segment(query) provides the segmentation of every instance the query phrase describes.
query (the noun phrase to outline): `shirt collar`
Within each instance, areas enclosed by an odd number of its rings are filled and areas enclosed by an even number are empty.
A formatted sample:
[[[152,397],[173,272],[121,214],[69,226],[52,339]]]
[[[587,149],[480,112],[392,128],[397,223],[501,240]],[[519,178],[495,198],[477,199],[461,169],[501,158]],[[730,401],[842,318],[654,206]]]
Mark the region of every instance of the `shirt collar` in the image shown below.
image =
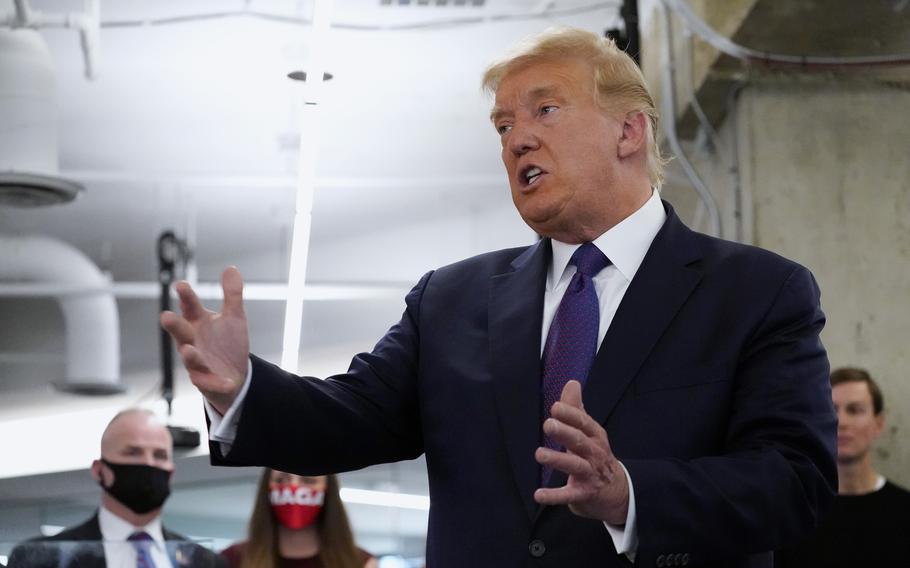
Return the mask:
[[[658,191],[652,189],[652,195],[646,203],[636,211],[597,238],[593,242],[607,257],[622,275],[630,282],[633,278],[644,258],[653,240],[666,220],[666,215]],[[573,253],[581,244],[568,244],[552,239],[552,260],[547,285],[550,290],[558,283],[570,261]]]
[[[157,517],[145,526],[137,527],[119,517],[101,505],[98,514],[99,525],[103,540],[107,542],[121,542],[126,541],[131,534],[138,531],[143,531],[151,536],[156,546],[163,549],[165,545],[160,517]]]

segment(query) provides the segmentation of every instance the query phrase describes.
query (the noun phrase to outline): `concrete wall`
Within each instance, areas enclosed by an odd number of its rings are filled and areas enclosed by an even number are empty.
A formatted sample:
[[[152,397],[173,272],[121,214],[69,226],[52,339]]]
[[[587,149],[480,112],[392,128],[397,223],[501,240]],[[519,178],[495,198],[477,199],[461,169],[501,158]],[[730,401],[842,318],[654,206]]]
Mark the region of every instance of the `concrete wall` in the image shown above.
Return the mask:
[[[808,266],[819,282],[828,323],[822,336],[833,368],[847,365],[865,367],[880,383],[885,393],[888,428],[876,448],[876,465],[884,475],[910,487],[910,444],[906,443],[910,422],[910,351],[906,332],[910,326],[910,149],[910,90],[853,77],[812,77],[785,75],[748,78],[718,132],[718,147],[713,152],[703,140],[684,144],[723,210],[724,236],[770,249]],[[671,180],[664,192],[671,200],[679,196],[683,215],[692,222],[696,216],[690,189]]]
[[[833,81],[819,84],[782,84],[758,85],[744,93],[740,115],[751,147],[745,185],[750,186],[754,206],[754,238],[757,245],[780,252],[808,266],[819,281],[829,322],[823,336],[833,367],[847,365],[864,366],[879,380],[885,394],[890,428],[879,444],[878,464],[884,474],[910,486],[910,446],[905,435],[910,425],[910,382],[906,381],[910,360],[907,332],[910,327],[910,151],[910,92],[881,85]]]

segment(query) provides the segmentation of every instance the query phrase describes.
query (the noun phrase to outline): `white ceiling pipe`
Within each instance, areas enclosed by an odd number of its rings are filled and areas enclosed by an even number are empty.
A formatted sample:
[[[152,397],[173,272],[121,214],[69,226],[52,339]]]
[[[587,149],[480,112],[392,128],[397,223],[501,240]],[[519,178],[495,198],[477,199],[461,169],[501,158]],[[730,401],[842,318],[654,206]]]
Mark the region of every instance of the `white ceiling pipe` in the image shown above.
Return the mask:
[[[41,35],[33,30],[21,29],[17,30],[0,30],[0,125],[0,171],[12,171],[29,172],[47,175],[56,175],[58,170],[57,129],[57,112],[54,71],[49,50]]]
[[[58,300],[64,318],[66,350],[66,371],[64,381],[55,385],[63,390],[91,394],[103,394],[123,391],[119,378],[120,359],[119,324],[117,308],[113,295],[107,294],[58,296]],[[0,281],[16,282],[56,283],[87,287],[106,287],[111,283],[94,263],[75,247],[54,239],[42,236],[0,236]]]
[[[0,297],[40,297],[83,296],[111,294],[118,299],[160,299],[161,283],[150,281],[119,281],[96,285],[75,284],[68,282],[36,283],[18,283],[0,282]],[[369,282],[355,283],[308,283],[302,298],[307,301],[332,301],[386,299],[399,300],[410,290],[412,282]],[[257,282],[244,282],[243,293],[244,301],[287,301],[287,284]],[[197,282],[193,287],[196,294],[201,300],[223,300],[221,284],[216,282]],[[176,294],[172,290],[172,296],[176,299]]]
[[[82,190],[81,185],[58,176],[57,113],[54,70],[49,49],[39,33],[31,29],[17,29],[9,30],[0,28],[0,204],[20,206],[38,206],[64,202],[74,199]]]
[[[83,12],[49,13],[32,9],[27,0],[14,0],[15,12],[0,18],[0,25],[5,25],[14,28],[28,28],[59,27],[75,29],[78,31],[85,64],[85,78],[94,79],[96,74],[96,65],[100,33],[100,0],[84,0],[83,4],[84,8]]]

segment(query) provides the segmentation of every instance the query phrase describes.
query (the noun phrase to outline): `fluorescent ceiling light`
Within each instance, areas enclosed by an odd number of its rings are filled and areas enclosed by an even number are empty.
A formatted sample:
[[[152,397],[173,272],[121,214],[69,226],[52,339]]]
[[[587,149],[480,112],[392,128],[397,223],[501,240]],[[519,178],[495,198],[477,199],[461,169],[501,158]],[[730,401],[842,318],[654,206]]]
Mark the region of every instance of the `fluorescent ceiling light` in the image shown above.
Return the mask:
[[[340,492],[342,500],[349,503],[381,506],[428,511],[430,507],[430,501],[428,496],[349,488],[341,488]]]
[[[54,536],[58,534],[63,531],[67,527],[55,525],[43,524],[40,527],[40,531],[42,535],[47,536]]]

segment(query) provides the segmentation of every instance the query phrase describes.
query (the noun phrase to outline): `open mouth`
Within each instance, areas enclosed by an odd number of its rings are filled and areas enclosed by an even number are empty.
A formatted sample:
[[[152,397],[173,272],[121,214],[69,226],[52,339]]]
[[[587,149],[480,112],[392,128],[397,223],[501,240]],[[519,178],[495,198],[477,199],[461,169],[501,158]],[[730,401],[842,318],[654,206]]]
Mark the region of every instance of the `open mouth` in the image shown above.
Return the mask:
[[[546,172],[537,166],[531,165],[522,170],[519,176],[519,180],[524,187],[528,188],[536,184]]]

